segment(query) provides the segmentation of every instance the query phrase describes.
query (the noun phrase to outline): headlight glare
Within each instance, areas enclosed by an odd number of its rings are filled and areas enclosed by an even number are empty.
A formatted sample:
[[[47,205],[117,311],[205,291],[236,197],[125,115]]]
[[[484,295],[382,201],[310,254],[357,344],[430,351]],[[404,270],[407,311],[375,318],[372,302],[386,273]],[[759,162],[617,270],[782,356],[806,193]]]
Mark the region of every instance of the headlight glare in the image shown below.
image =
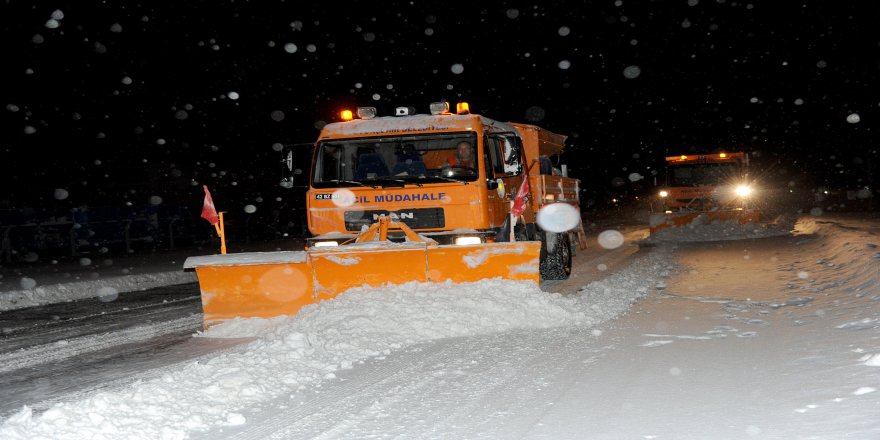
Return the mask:
[[[747,197],[751,194],[752,190],[748,185],[740,185],[736,187],[735,192],[738,196],[743,197]]]

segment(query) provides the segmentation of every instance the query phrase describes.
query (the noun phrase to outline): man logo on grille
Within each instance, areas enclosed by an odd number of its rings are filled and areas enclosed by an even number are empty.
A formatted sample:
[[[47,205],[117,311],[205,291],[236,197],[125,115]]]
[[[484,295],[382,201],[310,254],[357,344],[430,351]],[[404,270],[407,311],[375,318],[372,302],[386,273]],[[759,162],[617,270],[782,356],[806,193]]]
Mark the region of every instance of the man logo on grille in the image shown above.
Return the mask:
[[[386,214],[379,214],[373,213],[372,217],[374,221],[378,220],[382,216],[386,216],[390,217],[393,221],[399,221],[403,219],[414,219],[414,213],[410,212],[390,212]]]

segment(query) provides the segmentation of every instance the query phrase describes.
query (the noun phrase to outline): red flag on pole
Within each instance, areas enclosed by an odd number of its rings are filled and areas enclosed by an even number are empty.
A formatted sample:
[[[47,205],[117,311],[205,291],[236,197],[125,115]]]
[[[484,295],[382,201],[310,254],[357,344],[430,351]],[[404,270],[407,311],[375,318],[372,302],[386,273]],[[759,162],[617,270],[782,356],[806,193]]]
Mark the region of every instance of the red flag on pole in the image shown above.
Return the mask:
[[[201,217],[209,221],[212,225],[216,225],[219,221],[219,217],[210,193],[208,189],[207,185],[203,185],[205,193],[205,197]]]
[[[522,215],[525,210],[526,204],[525,198],[528,194],[530,190],[528,173],[523,175],[523,180],[519,188],[511,209],[511,213],[514,217],[518,217]]]

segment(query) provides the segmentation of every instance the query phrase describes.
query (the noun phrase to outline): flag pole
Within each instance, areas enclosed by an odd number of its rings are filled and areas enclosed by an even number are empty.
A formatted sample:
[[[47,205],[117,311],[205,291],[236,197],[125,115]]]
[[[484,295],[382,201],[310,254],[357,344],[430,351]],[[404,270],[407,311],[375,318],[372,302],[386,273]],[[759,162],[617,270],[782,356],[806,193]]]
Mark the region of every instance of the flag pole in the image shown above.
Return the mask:
[[[509,222],[510,228],[509,235],[509,242],[516,242],[514,230],[516,225],[517,219],[513,212],[514,202],[512,199],[510,202],[510,217]]]
[[[214,225],[217,232],[220,238],[221,244],[221,254],[226,255],[227,251],[225,239],[225,233],[224,220],[223,216],[224,212],[222,210],[219,214],[219,222]]]
[[[208,221],[215,229],[221,241],[221,254],[226,254],[225,229],[223,216],[224,212],[220,212],[219,217],[214,205],[213,200],[208,189],[207,185],[202,185],[205,193],[205,197],[202,210],[201,217]]]

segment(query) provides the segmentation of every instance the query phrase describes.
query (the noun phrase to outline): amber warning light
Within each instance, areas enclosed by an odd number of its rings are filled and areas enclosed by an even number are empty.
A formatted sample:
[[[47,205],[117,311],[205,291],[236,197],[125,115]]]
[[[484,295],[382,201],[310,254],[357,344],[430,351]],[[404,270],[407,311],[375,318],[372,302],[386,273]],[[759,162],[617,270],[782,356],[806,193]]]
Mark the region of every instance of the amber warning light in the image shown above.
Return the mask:
[[[342,120],[345,121],[350,121],[353,119],[353,115],[351,110],[343,110],[340,114]]]

